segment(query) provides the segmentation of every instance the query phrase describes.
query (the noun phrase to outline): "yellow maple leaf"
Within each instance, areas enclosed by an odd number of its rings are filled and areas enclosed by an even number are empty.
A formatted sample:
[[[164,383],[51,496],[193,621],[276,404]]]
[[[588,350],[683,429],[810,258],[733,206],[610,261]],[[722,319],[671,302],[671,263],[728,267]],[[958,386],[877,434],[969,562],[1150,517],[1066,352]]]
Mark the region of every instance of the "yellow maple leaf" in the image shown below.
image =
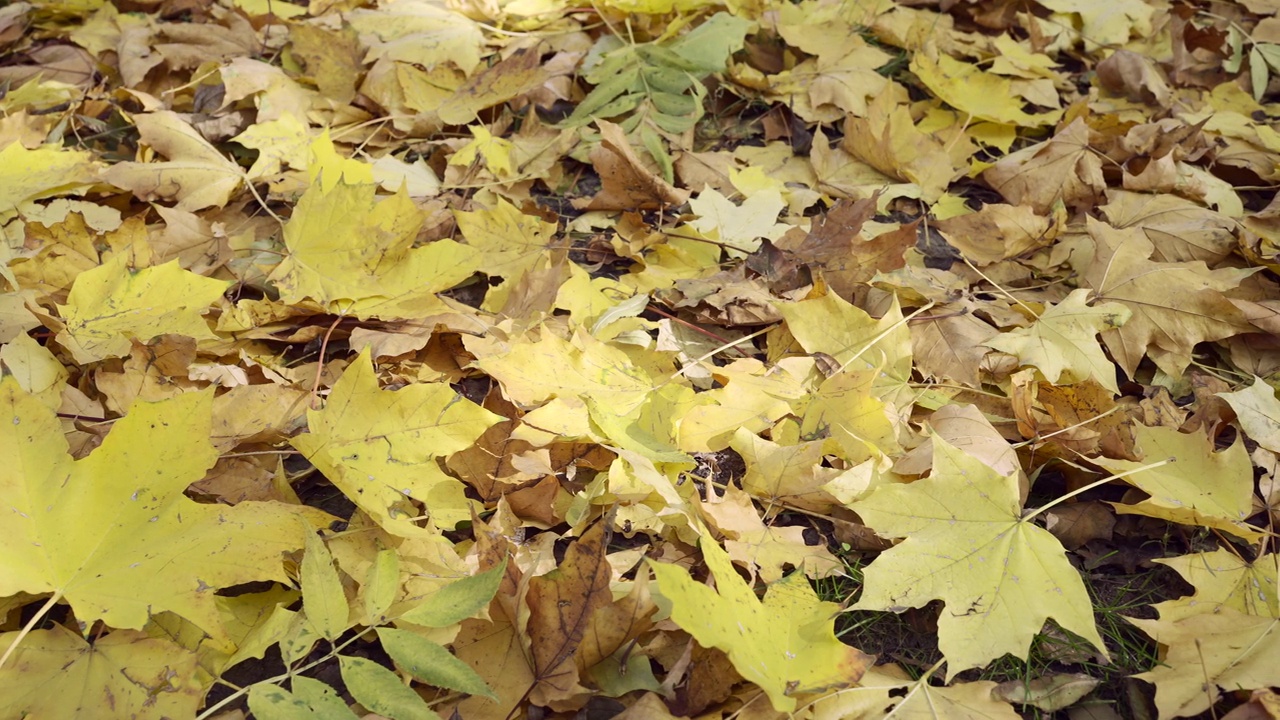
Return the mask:
[[[947,55],[941,55],[935,58],[927,51],[920,51],[913,56],[910,67],[923,84],[940,99],[960,111],[989,122],[1024,127],[1038,127],[1052,124],[1061,117],[1062,111],[1052,111],[1032,115],[1023,110],[1024,101],[1014,93],[1012,81],[1008,78],[983,71],[977,66],[956,60]]]
[[[197,275],[181,268],[177,260],[159,266],[134,270],[129,267],[130,257],[124,253],[119,253],[100,266],[77,275],[66,305],[58,305],[66,327],[58,335],[59,342],[72,352],[78,362],[83,363],[128,355],[132,338],[145,343],[163,334],[177,334],[199,339],[216,337],[202,317],[222,295],[230,283]]]
[[[416,249],[411,247],[424,218],[405,191],[376,202],[374,184],[353,185],[340,178],[328,193],[321,186],[322,174],[301,198],[283,233],[289,254],[268,278],[281,289],[281,301],[292,305],[308,299],[360,317],[422,317],[447,308],[435,294],[464,280],[474,272],[475,251],[445,238]]]
[[[178,209],[190,211],[225,205],[244,180],[244,171],[236,164],[227,159],[178,114],[169,110],[136,115],[134,121],[143,143],[169,159],[161,162],[121,162],[110,167],[103,176],[107,182],[132,192],[140,199],[147,201],[160,199],[176,201]]]
[[[196,504],[182,494],[218,457],[209,441],[212,392],[191,392],[157,403],[135,402],[127,416],[115,423],[103,444],[82,460],[72,459],[55,413],[7,377],[0,381],[0,454],[13,459],[0,474],[0,492],[14,511],[0,515],[0,598],[18,593],[55,593],[70,602],[80,623],[101,620],[116,628],[141,629],[152,615],[171,610],[217,638],[224,635],[214,595],[218,589],[256,580],[290,581],[281,564],[281,554],[303,546],[304,517],[317,525],[326,523],[331,516],[311,509],[272,502],[243,502],[233,507]]]
[[[887,485],[877,488],[868,498],[848,505],[880,536],[906,539],[883,554],[865,570],[865,589],[854,609],[902,611],[940,599],[946,604],[938,620],[939,647],[947,661],[948,679],[964,670],[982,666],[1007,653],[1026,659],[1032,640],[1049,618],[1090,642],[1105,657],[1106,650],[1094,622],[1090,599],[1078,572],[1066,558],[1064,549],[1055,537],[1023,516],[1016,472],[1003,475],[935,435],[932,475],[908,485]]]
[[[1175,621],[1129,619],[1168,650],[1158,668],[1133,676],[1156,685],[1155,704],[1161,719],[1198,715],[1209,709],[1220,697],[1219,687],[1232,691],[1262,688],[1280,685],[1280,618],[1247,614],[1224,607],[1219,612],[1198,614]]]
[[[984,345],[1017,356],[1021,364],[1036,366],[1050,383],[1067,385],[1093,379],[1114,394],[1119,394],[1114,364],[1107,358],[1097,340],[1098,333],[1122,326],[1131,314],[1129,308],[1118,303],[1102,303],[1092,306],[1085,304],[1092,290],[1076,289],[1061,302],[1045,310],[1030,327],[1014,329],[988,340]]]
[[[290,441],[340,489],[390,533],[406,536],[428,533],[410,519],[420,515],[409,499],[421,501],[435,524],[449,528],[471,517],[471,506],[462,483],[441,470],[437,458],[467,448],[491,426],[504,419],[466,400],[444,383],[419,383],[394,391],[379,388],[367,347],[334,384],[324,410],[308,412],[309,432]]]
[[[8,220],[13,214],[35,200],[55,195],[77,193],[89,187],[94,181],[97,171],[89,153],[48,146],[29,151],[20,142],[11,142],[0,151],[0,222]]]
[[[62,625],[55,625],[52,629],[35,631],[23,640],[10,665],[0,670],[0,717],[39,717],[85,719],[110,707],[111,716],[147,720],[195,716],[205,691],[197,668],[198,654],[168,640],[132,630],[120,630],[95,638],[92,644]],[[0,634],[0,647],[7,647],[18,633]]]
[[[683,567],[662,563],[649,563],[659,584],[660,607],[669,608],[670,617],[702,645],[724,650],[740,674],[764,690],[775,710],[785,712],[796,709],[796,695],[849,686],[858,681],[873,658],[841,642],[833,633],[833,617],[840,606],[819,600],[803,573],[795,573],[769,587],[762,602],[737,574],[727,553],[705,535],[700,544],[706,562],[717,582],[715,590],[693,579]]]
[[[1185,524],[1212,527],[1253,541],[1264,534],[1261,529],[1247,525],[1244,520],[1253,514],[1253,468],[1241,438],[1225,451],[1213,452],[1213,441],[1203,434],[1182,434],[1176,428],[1134,426],[1135,449],[1142,453],[1143,461],[1137,462],[1101,457],[1092,461],[1115,473],[1130,472],[1123,479],[1152,496],[1136,505],[1115,504],[1117,512],[1147,515]],[[1169,463],[1154,468],[1133,472],[1145,465],[1165,460]]]

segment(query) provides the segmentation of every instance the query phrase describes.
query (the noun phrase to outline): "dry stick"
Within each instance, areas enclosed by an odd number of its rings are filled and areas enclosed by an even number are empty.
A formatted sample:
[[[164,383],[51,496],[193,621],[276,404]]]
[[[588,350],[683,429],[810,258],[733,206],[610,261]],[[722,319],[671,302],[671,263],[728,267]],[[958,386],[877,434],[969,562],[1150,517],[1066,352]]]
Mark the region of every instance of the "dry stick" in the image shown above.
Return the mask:
[[[1055,431],[1044,435],[1040,435],[1022,442],[1013,444],[1009,446],[1015,449],[1046,440],[1060,434],[1064,433],[1100,419],[1120,410],[1121,406],[1117,405],[1106,412],[1064,428]]]
[[[1062,496],[1038,508],[1025,511],[1022,515],[1023,520],[1029,519],[1051,508],[1087,491],[1112,481],[1169,464],[1175,462],[1175,457],[1142,466],[1120,473],[1114,474],[1084,486]]]
[[[0,658],[0,668],[2,668],[15,651],[21,642],[43,619],[52,608],[62,597],[62,590],[57,590],[21,630]]]
[[[896,322],[870,340],[855,354],[847,361],[841,365],[838,372],[842,372],[853,362],[869,349],[900,327],[905,325],[918,316],[935,306],[935,302],[931,301],[924,306],[918,309],[909,315]]]
[[[646,309],[670,320],[722,343],[729,342],[727,339],[717,334],[677,317],[662,310],[652,303],[646,305]],[[736,347],[732,348],[744,357],[750,357],[751,355]]]
[[[330,338],[337,326],[345,317],[340,314],[334,321],[326,333],[321,345],[315,378],[311,395],[310,407],[314,410],[318,410],[317,403],[319,399],[319,391],[327,347]]]

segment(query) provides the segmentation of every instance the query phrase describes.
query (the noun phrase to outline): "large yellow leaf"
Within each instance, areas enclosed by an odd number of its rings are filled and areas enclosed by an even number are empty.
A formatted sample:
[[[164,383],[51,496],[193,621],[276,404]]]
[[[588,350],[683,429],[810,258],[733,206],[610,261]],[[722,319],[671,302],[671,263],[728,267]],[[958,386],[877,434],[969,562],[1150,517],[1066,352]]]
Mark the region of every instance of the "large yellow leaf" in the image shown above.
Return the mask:
[[[1069,564],[1059,540],[1021,514],[1017,473],[1003,475],[935,436],[933,470],[930,477],[907,485],[881,486],[867,499],[849,505],[881,536],[907,539],[878,557],[866,570],[864,592],[855,609],[902,611],[940,599],[946,604],[938,620],[939,647],[947,660],[949,678],[964,670],[979,667],[1008,653],[1026,659],[1031,641],[1049,618],[1092,643],[1105,656],[1105,648],[1094,623],[1091,602],[1078,572]]]
[[[671,564],[651,563],[664,603],[659,607],[670,607],[670,617],[702,645],[723,650],[741,675],[766,692],[775,710],[788,713],[796,708],[795,696],[835,688],[847,687],[858,681],[873,659],[834,637],[833,618],[840,606],[819,600],[803,573],[795,573],[769,587],[762,602],[738,576],[727,553],[714,541],[704,536],[700,544],[706,562],[716,580],[716,590],[692,578],[685,569]]]
[[[1097,340],[1098,333],[1122,326],[1131,314],[1129,307],[1116,303],[1100,303],[1091,307],[1086,303],[1091,290],[1077,289],[1056,305],[1046,309],[1030,327],[1015,329],[992,338],[985,345],[1018,357],[1021,364],[1036,366],[1050,383],[1072,384],[1092,378],[1114,394],[1119,394],[1114,364],[1107,358]]]
[[[1213,452],[1213,441],[1203,434],[1182,434],[1176,428],[1134,426],[1135,449],[1143,455],[1142,463],[1101,457],[1092,461],[1115,473],[1131,472],[1147,464],[1168,460],[1168,464],[1127,475],[1124,480],[1152,496],[1136,505],[1116,505],[1118,512],[1143,514],[1185,524],[1212,527],[1251,540],[1261,537],[1263,531],[1243,523],[1254,511],[1252,503],[1254,480],[1252,464],[1241,440],[1222,452]]]
[[[197,275],[181,268],[176,260],[157,267],[130,269],[128,253],[119,253],[100,266],[77,275],[66,305],[58,306],[67,326],[58,336],[59,342],[73,353],[77,362],[83,363],[128,355],[132,340],[147,342],[163,334],[183,335],[197,339],[215,338],[202,316],[222,295],[230,283]]]
[[[171,610],[213,635],[223,634],[214,593],[227,586],[261,580],[289,581],[281,565],[281,554],[302,547],[304,527],[299,515],[321,521],[327,514],[272,502],[243,502],[233,507],[197,504],[182,495],[187,486],[200,479],[218,457],[209,441],[212,393],[194,391],[157,403],[135,402],[128,415],[116,423],[101,446],[82,460],[72,461],[57,416],[38,400],[20,390],[13,377],[0,382],[0,455],[9,459],[0,470],[0,493],[10,510],[0,514],[0,598],[18,593],[59,593],[70,602],[80,623],[101,620],[116,628],[141,628],[153,614]]]
[[[450,527],[471,517],[471,505],[465,496],[463,483],[444,473],[436,459],[466,448],[502,418],[465,399],[444,383],[420,383],[394,391],[379,388],[367,348],[347,369],[333,387],[324,410],[308,412],[309,433],[299,435],[291,441],[326,477],[389,532],[403,537],[428,533],[409,520],[420,514],[409,499],[421,501],[438,527]]]
[[[320,174],[298,203],[283,233],[289,254],[268,278],[281,289],[281,301],[293,305],[309,298],[335,310],[363,317],[421,317],[447,309],[434,293],[449,289],[475,272],[475,250],[450,240],[439,240],[417,249],[412,246],[424,217],[404,191],[378,202],[373,184],[353,185],[339,179],[327,193],[321,185],[332,182]]]
[[[141,720],[193,717],[199,708],[204,689],[198,679],[196,654],[166,639],[148,637],[145,633],[128,630],[115,631],[89,644],[77,634],[57,624],[50,630],[37,630],[24,639],[9,664],[0,671],[0,718],[56,718],[60,720],[101,720],[108,717]],[[0,648],[9,646],[17,632],[0,635]]]

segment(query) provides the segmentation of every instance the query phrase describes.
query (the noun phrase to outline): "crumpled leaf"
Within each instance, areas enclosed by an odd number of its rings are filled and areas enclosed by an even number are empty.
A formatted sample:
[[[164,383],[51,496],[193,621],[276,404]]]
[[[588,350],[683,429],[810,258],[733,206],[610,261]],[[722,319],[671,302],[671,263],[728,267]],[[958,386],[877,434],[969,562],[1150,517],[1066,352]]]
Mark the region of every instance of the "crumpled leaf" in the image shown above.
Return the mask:
[[[246,176],[241,168],[226,158],[175,112],[159,111],[135,116],[134,121],[143,143],[169,159],[162,162],[121,162],[110,167],[103,176],[107,182],[132,192],[140,199],[146,201],[160,199],[176,202],[179,209],[189,211],[225,206]]]

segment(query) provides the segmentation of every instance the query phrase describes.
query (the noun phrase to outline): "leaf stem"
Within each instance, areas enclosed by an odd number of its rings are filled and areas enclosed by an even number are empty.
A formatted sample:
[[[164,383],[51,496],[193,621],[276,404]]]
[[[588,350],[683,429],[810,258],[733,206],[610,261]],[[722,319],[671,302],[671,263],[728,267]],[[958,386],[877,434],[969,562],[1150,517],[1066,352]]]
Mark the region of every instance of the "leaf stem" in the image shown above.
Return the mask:
[[[1153,469],[1175,462],[1175,458],[1169,458],[1161,461],[1145,465],[1120,473],[1114,474],[1084,486],[1051,501],[1047,504],[1033,510],[1024,511],[1022,520],[1028,520],[1049,509],[1089,490],[1115,480]]]
[[[20,631],[0,658],[0,668],[2,668],[24,639],[44,618],[52,608],[62,597],[62,590],[56,590],[53,594]]]
[[[339,652],[361,638],[376,627],[367,627],[346,641],[338,645],[333,645],[326,655],[312,662],[295,669],[291,669],[282,674],[256,682],[242,688],[201,712],[194,720],[206,720],[223,707],[245,694],[256,685],[264,683],[274,683],[291,678],[328,661],[337,656]]]

